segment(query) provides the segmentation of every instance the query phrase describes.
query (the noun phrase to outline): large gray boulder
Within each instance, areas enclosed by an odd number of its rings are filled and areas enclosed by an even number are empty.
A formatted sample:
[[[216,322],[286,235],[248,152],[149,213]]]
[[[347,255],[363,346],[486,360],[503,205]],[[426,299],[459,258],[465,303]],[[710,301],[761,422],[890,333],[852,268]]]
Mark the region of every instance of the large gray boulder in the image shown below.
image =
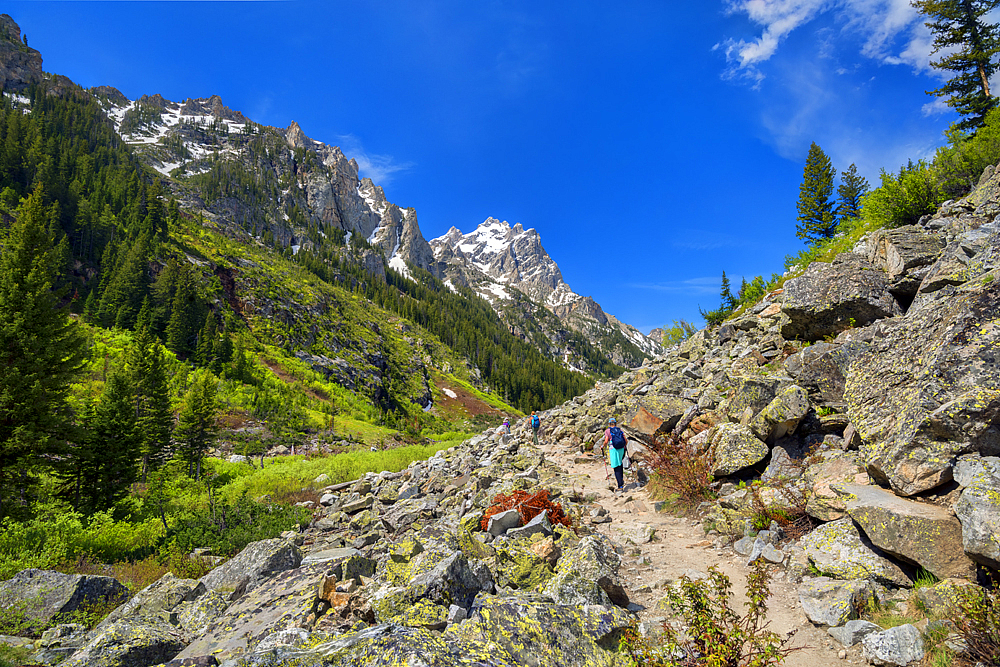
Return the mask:
[[[168,572],[158,580],[140,591],[127,602],[114,610],[102,621],[96,630],[101,630],[123,618],[130,616],[154,615],[164,611],[168,612],[174,610],[180,603],[194,600],[207,591],[205,585],[198,580],[177,578],[173,574]]]
[[[945,246],[945,242],[940,235],[929,233],[915,224],[893,229],[879,230],[869,235],[863,247],[854,249],[862,252],[868,261],[885,272],[891,281],[890,291],[899,298],[911,300],[929,267],[937,260]]]
[[[864,540],[852,520],[847,517],[817,527],[802,539],[800,543],[814,567],[825,575],[841,579],[871,579],[884,585],[901,586],[911,586],[911,580],[899,565],[885,557],[878,548]]]
[[[821,521],[833,521],[845,517],[848,497],[840,489],[846,484],[869,485],[869,475],[863,466],[859,464],[856,454],[852,452],[824,453],[824,460],[809,466],[803,476],[806,487],[810,491],[807,495],[806,512]]]
[[[248,545],[237,555],[225,563],[217,567],[200,579],[208,590],[227,590],[234,591],[239,588],[246,592],[252,590],[274,574],[299,567],[304,556],[297,546],[281,538],[276,538],[252,543]]]
[[[1000,569],[1000,458],[987,457],[982,459],[973,459],[961,460],[956,466],[956,480],[965,487],[954,506],[954,510],[962,527],[962,539],[965,553],[976,561],[993,569]]]
[[[98,631],[90,641],[61,665],[65,667],[146,667],[166,662],[176,656],[190,639],[184,631],[157,615],[141,617],[135,616],[124,618]]]
[[[763,461],[769,453],[769,449],[765,443],[759,439],[749,427],[740,424],[728,423],[723,423],[714,428],[710,441],[713,452],[712,474],[716,477],[729,476]]]
[[[842,581],[820,576],[803,582],[798,588],[800,605],[811,622],[818,625],[839,626],[857,617],[859,610],[866,608],[874,593],[871,582],[867,580],[854,580]]]
[[[26,619],[35,623],[37,629],[63,619],[68,620],[73,613],[93,605],[124,602],[129,596],[128,589],[114,578],[101,576],[65,574],[49,570],[25,569],[9,580],[0,582],[0,607],[22,613]]]
[[[920,632],[914,625],[906,624],[877,633],[868,634],[861,640],[863,657],[871,664],[892,667],[904,667],[922,660],[924,656],[923,640]]]
[[[729,419],[735,421],[751,420],[773,400],[787,382],[774,378],[755,376],[738,376],[733,380],[732,397],[724,405],[724,412]]]
[[[317,590],[330,568],[327,562],[279,572],[248,592],[220,613],[217,607],[213,610],[217,615],[204,632],[184,648],[176,657],[182,659],[194,659],[214,656],[219,662],[242,654],[249,643],[253,645],[273,633],[291,628],[308,626],[317,606]],[[209,598],[211,592],[201,599]]]
[[[788,357],[785,362],[785,369],[803,387],[807,390],[813,401],[821,405],[840,407],[844,406],[844,389],[851,366],[868,348],[867,343],[860,341],[852,341],[841,344],[833,344],[820,341]]]
[[[799,424],[809,411],[811,407],[809,397],[805,389],[796,385],[792,385],[783,389],[750,423],[750,429],[760,440],[771,443],[778,439],[795,432]]]
[[[965,554],[962,547],[962,527],[957,518],[946,508],[928,503],[908,500],[875,486],[846,485],[842,489],[855,497],[847,503],[847,512],[873,544],[884,551],[906,561],[920,566],[940,579],[952,577],[971,578],[975,572],[974,564]]]
[[[648,438],[661,436],[670,431],[678,422],[693,403],[675,396],[665,395],[650,395],[629,399],[623,422],[634,432]]]
[[[623,607],[629,604],[627,593],[619,577],[620,559],[607,537],[599,534],[595,534],[582,539],[577,546],[564,552],[555,569],[555,574],[546,586],[543,592],[558,604],[569,605],[598,604],[602,605],[615,604]]]
[[[411,578],[409,585],[408,598],[413,601],[427,599],[447,607],[453,604],[468,609],[479,592],[492,592],[494,587],[492,575],[488,568],[478,563],[471,563],[462,552],[457,552],[437,563],[432,569]]]
[[[799,338],[810,341],[816,341],[854,326],[864,326],[878,319],[901,315],[902,311],[896,299],[889,293],[887,275],[865,259],[853,253],[841,253],[831,263],[813,262],[802,275],[785,282],[782,311],[788,318],[780,332],[787,339]]]
[[[850,647],[855,645],[861,641],[864,637],[875,632],[881,632],[882,628],[876,624],[869,621],[857,619],[849,621],[844,625],[839,627],[832,627],[828,628],[828,633],[842,645],[846,647]]]
[[[1000,306],[1000,281],[966,283],[953,296],[910,313],[883,327],[882,336],[871,339],[869,351],[852,366],[845,388],[848,413],[862,440],[860,451],[872,476],[888,482],[899,495],[910,496],[948,482],[952,476],[952,461],[959,455],[977,452],[985,456],[1000,454],[1000,364],[996,364],[996,350],[1000,344],[1000,328],[993,323]]]

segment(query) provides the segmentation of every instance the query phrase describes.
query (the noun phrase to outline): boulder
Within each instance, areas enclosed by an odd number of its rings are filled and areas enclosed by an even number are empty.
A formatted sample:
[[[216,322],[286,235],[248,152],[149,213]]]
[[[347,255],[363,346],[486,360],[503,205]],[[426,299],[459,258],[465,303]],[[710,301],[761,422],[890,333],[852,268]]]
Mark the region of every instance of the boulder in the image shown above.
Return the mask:
[[[200,581],[210,590],[225,589],[231,591],[241,587],[245,593],[252,590],[274,574],[299,567],[303,555],[297,546],[281,538],[276,538],[250,543],[239,554],[202,577]]]
[[[868,344],[861,341],[853,341],[842,344],[832,344],[821,341],[807,347],[789,357],[785,362],[785,369],[809,394],[817,404],[831,406],[844,406],[844,391],[846,380],[852,365],[868,348]]]
[[[676,396],[664,395],[640,397],[625,413],[623,422],[633,431],[647,437],[660,436],[670,431],[693,404]]]
[[[726,403],[725,414],[730,420],[739,421],[748,413],[751,420],[772,401],[781,389],[782,382],[774,378],[767,378],[756,376],[738,376],[734,381],[732,396]]]
[[[248,591],[216,617],[207,630],[180,652],[176,657],[181,659],[213,656],[220,661],[240,655],[245,651],[248,644],[255,644],[272,633],[295,627],[308,627],[316,605],[318,584],[329,570],[329,563],[320,563],[303,567],[285,570],[261,581],[260,585]]]
[[[494,537],[505,534],[508,530],[520,526],[521,521],[519,513],[516,509],[509,509],[491,516],[488,522],[487,532]]]
[[[448,607],[451,603],[468,609],[477,595],[480,591],[492,592],[494,584],[491,572],[487,567],[477,562],[470,562],[462,552],[456,552],[437,563],[433,568],[412,578],[408,586],[408,599],[414,601],[426,599],[444,606],[446,616]]]
[[[882,628],[876,624],[865,620],[852,620],[847,622],[844,626],[828,628],[828,633],[842,645],[846,647],[850,647],[855,645],[861,641],[864,637],[875,632],[881,632]]]
[[[773,443],[778,439],[790,434],[794,433],[803,417],[809,412],[811,406],[806,390],[796,385],[792,385],[785,388],[762,410],[755,416],[750,424],[751,431],[762,441]]]
[[[44,665],[55,665],[64,661],[87,643],[89,632],[86,626],[76,623],[70,624],[60,624],[44,631],[39,639],[33,643],[35,650],[31,657],[31,662]],[[7,637],[0,636],[0,644],[7,643]],[[24,640],[30,643],[32,640]]]
[[[863,466],[859,464],[855,453],[843,453],[827,457],[821,462],[808,467],[804,475],[805,484],[810,491],[806,505],[806,510],[809,515],[822,521],[833,521],[846,516],[847,495],[837,490],[845,484],[864,485],[869,484],[869,475]]]
[[[817,262],[811,263],[802,275],[787,281],[784,286],[782,313],[789,318],[781,329],[781,335],[788,339],[797,338],[809,341],[816,341],[854,326],[864,326],[879,319],[901,315],[903,311],[888,289],[889,283],[886,275],[865,259],[853,253],[840,253],[832,263]]]
[[[183,649],[189,638],[183,630],[170,624],[167,620],[154,615],[126,617],[97,631],[91,640],[64,662],[60,663],[63,667],[145,667],[166,662],[172,659]]]
[[[211,624],[227,609],[230,603],[227,595],[216,591],[209,591],[194,600],[182,602],[174,608],[178,623],[190,636],[195,637],[203,635]]]
[[[911,624],[905,624],[881,632],[868,634],[862,640],[862,655],[870,664],[894,667],[905,667],[910,664],[923,660],[924,654],[923,641],[920,631]]]
[[[624,607],[628,605],[628,596],[619,576],[620,559],[609,540],[604,535],[596,534],[582,539],[577,546],[564,552],[555,569],[555,574],[545,587],[544,593],[558,604],[573,605],[598,604],[602,605],[613,604]]]
[[[47,570],[25,569],[8,580],[0,582],[0,607],[22,613],[27,621],[34,622],[36,628],[44,627],[62,619],[68,620],[73,613],[92,605],[124,602],[129,596],[128,589],[114,578],[89,575],[73,575]]]
[[[946,508],[928,503],[917,502],[898,497],[889,491],[874,486],[846,485],[842,489],[853,496],[847,503],[847,512],[876,547],[896,557],[920,566],[940,579],[951,577],[972,578],[975,572],[974,564],[964,553],[962,547],[962,527],[957,518]]]
[[[951,578],[939,582],[932,586],[924,586],[915,591],[917,599],[921,604],[928,614],[935,614],[945,617],[949,616],[955,607],[958,597],[963,589],[976,586],[972,582],[962,579]]]
[[[898,298],[911,300],[929,267],[937,261],[945,246],[945,241],[938,235],[928,233],[917,225],[908,225],[899,228],[878,230],[869,235],[862,250],[867,260],[888,274],[892,284],[889,290]]]
[[[962,537],[965,553],[974,560],[993,569],[1000,569],[1000,459],[993,457],[987,457],[980,460],[977,465],[971,461],[961,461],[957,467],[957,481],[965,487],[954,506],[954,510],[962,527]]]
[[[710,439],[713,452],[713,476],[718,477],[729,476],[763,461],[767,456],[769,452],[767,445],[754,435],[750,428],[741,424],[723,423],[716,427]]]
[[[879,479],[887,481],[899,495],[912,496],[951,480],[953,460],[959,455],[977,452],[985,456],[1000,454],[1000,365],[995,362],[995,351],[1000,344],[1000,327],[993,321],[1000,306],[1000,281],[976,282],[960,287],[951,298],[941,300],[883,327],[883,335],[872,340],[869,351],[852,367],[844,390],[850,418],[861,436],[860,452],[870,472]]]
[[[867,580],[852,580],[846,581],[834,580],[827,577],[816,577],[802,583],[799,588],[799,601],[804,611],[811,622],[818,625],[839,626],[857,617],[859,610],[866,608],[874,593],[871,582]]]
[[[817,527],[803,538],[800,543],[815,568],[825,575],[839,579],[871,579],[884,585],[899,586],[909,586],[913,583],[900,566],[884,556],[881,551],[861,535],[850,518],[844,518]]]
[[[132,616],[153,615],[164,611],[168,612],[174,610],[180,603],[194,600],[206,592],[206,587],[202,582],[192,579],[181,579],[168,572],[158,580],[140,591],[127,602],[114,610],[106,617],[96,629],[99,631],[125,617]]]

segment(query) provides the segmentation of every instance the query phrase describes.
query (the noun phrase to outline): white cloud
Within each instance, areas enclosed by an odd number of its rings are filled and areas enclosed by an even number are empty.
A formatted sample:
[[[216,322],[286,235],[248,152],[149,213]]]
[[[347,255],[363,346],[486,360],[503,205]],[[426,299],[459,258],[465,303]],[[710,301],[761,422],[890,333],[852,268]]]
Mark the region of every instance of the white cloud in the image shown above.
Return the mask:
[[[360,177],[370,177],[376,185],[385,186],[391,183],[396,173],[409,170],[415,165],[411,162],[405,162],[399,163],[390,155],[368,153],[356,136],[348,134],[338,137],[338,142],[346,157],[355,159],[358,164]]]
[[[923,116],[928,117],[933,116],[937,116],[952,112],[952,109],[947,104],[944,98],[937,97],[933,101],[923,105],[921,109]]]
[[[752,40],[729,38],[715,45],[714,50],[723,50],[727,63],[723,78],[747,78],[758,85],[764,77],[760,67],[777,53],[779,45],[794,31],[814,21],[822,14],[831,14],[843,26],[842,30],[862,39],[861,55],[884,64],[906,64],[923,73],[930,71],[931,36],[919,13],[904,0],[725,0],[727,15],[745,15],[755,25],[761,28],[760,36]],[[893,51],[900,39],[905,43],[898,51]]]
[[[711,294],[718,294],[720,289],[720,276],[700,277],[683,280],[654,283],[633,283],[626,286],[631,288],[667,292],[682,293],[690,295]]]

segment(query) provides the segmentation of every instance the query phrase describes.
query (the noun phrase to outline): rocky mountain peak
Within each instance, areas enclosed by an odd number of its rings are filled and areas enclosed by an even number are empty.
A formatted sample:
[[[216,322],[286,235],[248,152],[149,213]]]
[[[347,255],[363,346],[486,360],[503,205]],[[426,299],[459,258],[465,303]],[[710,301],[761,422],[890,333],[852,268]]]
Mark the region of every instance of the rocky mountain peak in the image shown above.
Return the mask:
[[[286,139],[290,147],[295,148],[312,148],[314,142],[307,137],[297,122],[293,120],[290,124],[286,131]]]
[[[8,14],[1,14],[0,19],[0,87],[9,92],[21,92],[25,90],[33,83],[41,82],[43,78],[42,59],[38,51],[28,46],[17,23]]]

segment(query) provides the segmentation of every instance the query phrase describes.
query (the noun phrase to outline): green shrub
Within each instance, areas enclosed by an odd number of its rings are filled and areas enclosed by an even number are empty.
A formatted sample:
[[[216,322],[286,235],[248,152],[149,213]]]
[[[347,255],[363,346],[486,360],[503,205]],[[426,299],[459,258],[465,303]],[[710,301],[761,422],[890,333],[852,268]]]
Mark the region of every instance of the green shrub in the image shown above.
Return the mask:
[[[973,188],[987,166],[994,165],[1000,160],[1000,109],[994,109],[987,113],[983,125],[971,136],[953,126],[945,133],[950,145],[938,148],[933,161],[933,167],[940,189],[945,196],[952,198],[963,196]]]
[[[922,159],[916,163],[911,162],[900,169],[899,174],[891,174],[883,170],[880,176],[882,185],[865,195],[862,207],[862,216],[871,229],[890,228],[917,223],[921,216],[935,211],[938,204],[943,201],[934,173]]]
[[[955,629],[964,647],[960,655],[970,664],[981,664],[993,667],[1000,667],[1000,591],[968,586],[956,592],[955,602],[951,617],[955,625]]]
[[[199,547],[211,548],[215,555],[233,556],[251,542],[278,537],[283,532],[298,526],[303,527],[311,521],[311,513],[308,509],[272,503],[266,504],[257,502],[244,495],[231,502],[221,502],[205,509],[191,510],[180,516],[170,530],[167,537],[170,548],[176,548],[183,552],[190,552]],[[170,553],[169,548],[161,552],[166,555]]]
[[[681,579],[679,587],[668,587],[665,597],[673,613],[673,618],[663,623],[663,636],[652,640],[643,640],[634,633],[624,634],[619,648],[637,664],[646,667],[700,666],[711,667],[747,666],[762,667],[781,664],[794,649],[785,646],[792,636],[782,638],[768,629],[766,600],[770,597],[767,564],[758,558],[747,575],[747,594],[746,613],[742,616],[731,608],[732,585],[728,578],[712,566],[707,580],[692,580],[685,576]]]
[[[16,647],[6,644],[0,643],[0,667],[18,667],[21,665],[27,664],[32,653],[32,650],[26,647]]]

